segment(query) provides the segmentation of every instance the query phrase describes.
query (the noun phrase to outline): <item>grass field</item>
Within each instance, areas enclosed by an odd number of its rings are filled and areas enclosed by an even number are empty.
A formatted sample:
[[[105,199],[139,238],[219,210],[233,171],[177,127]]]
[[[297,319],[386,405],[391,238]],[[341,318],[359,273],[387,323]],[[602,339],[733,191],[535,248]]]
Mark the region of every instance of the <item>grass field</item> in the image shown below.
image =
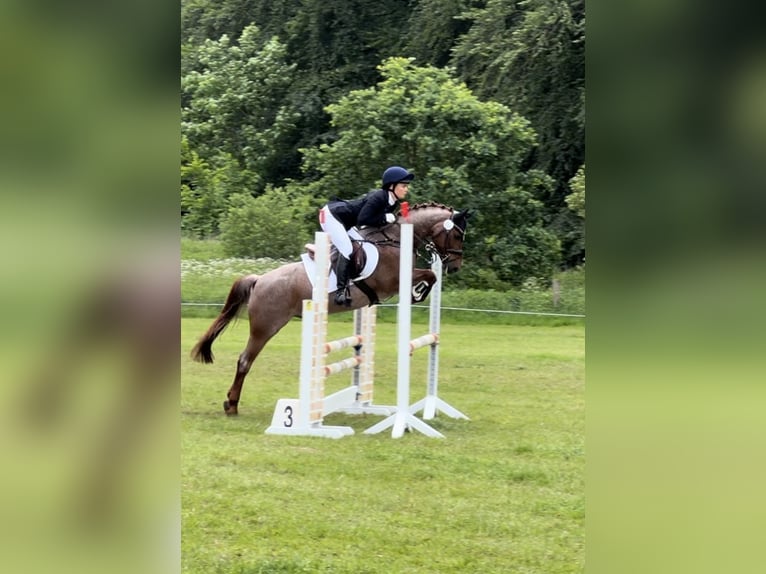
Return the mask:
[[[382,418],[377,416],[330,415],[325,423],[353,426],[357,434],[339,440],[264,435],[278,398],[297,397],[300,323],[294,320],[271,341],[254,365],[243,391],[239,418],[225,418],[220,407],[233,375],[236,360],[247,339],[247,323],[244,319],[225,332],[213,346],[217,361],[212,365],[193,364],[187,353],[211,319],[183,319],[182,324],[182,490],[183,516],[182,569],[183,573],[331,573],[346,574],[381,573],[571,573],[584,571],[584,328],[580,326],[545,327],[455,324],[443,324],[440,371],[440,396],[472,419],[460,422],[441,415],[429,423],[447,437],[435,440],[413,432],[395,441],[388,432],[367,436],[361,432]],[[396,404],[396,325],[382,322],[378,327],[376,355],[376,404]],[[412,358],[412,402],[425,394],[426,351]],[[331,322],[331,337],[349,334],[349,323]],[[329,392],[348,384],[347,375],[329,378]]]

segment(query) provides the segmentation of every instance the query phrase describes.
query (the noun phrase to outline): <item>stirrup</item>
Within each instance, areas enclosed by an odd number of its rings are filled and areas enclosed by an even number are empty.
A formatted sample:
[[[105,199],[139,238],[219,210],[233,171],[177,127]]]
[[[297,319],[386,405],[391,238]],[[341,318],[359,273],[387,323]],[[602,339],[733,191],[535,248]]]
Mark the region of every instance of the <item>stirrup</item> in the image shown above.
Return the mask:
[[[338,305],[342,305],[347,307],[351,307],[352,300],[350,294],[350,290],[348,286],[346,286],[341,289],[337,290],[334,296],[334,302]]]

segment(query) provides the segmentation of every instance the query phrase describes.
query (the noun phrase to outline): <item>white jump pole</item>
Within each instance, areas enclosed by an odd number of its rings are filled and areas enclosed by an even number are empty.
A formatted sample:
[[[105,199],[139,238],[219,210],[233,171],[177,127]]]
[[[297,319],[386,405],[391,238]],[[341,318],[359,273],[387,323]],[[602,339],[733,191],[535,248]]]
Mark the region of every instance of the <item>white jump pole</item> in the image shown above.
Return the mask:
[[[430,345],[427,378],[427,392],[426,397],[415,403],[410,408],[410,412],[414,414],[423,409],[423,420],[432,420],[439,411],[453,418],[469,419],[470,418],[438,397],[439,338]],[[440,336],[440,324],[442,281],[442,259],[434,252],[431,267],[436,277],[436,282],[431,291],[430,296],[429,323],[429,333]]]
[[[364,431],[365,434],[375,434],[392,426],[392,438],[400,438],[410,427],[430,437],[439,438],[445,438],[442,434],[413,415],[409,408],[411,312],[411,295],[413,260],[413,226],[409,223],[401,223],[400,254],[399,296],[397,320],[398,324],[398,342],[397,349],[398,353],[397,374],[397,404],[395,413],[377,424]]]

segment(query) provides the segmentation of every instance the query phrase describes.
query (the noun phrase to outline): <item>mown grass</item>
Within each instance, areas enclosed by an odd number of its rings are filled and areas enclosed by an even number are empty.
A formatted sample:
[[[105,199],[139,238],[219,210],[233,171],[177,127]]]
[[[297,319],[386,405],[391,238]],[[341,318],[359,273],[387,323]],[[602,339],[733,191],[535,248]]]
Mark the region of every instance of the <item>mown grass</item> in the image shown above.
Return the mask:
[[[264,435],[278,398],[297,397],[300,323],[294,320],[274,338],[257,360],[244,387],[239,418],[225,418],[220,407],[233,375],[236,360],[247,339],[247,321],[241,321],[223,334],[215,344],[216,362],[209,366],[191,362],[187,351],[209,324],[209,319],[182,319],[183,532],[183,573],[479,573],[566,573],[584,571],[584,330],[581,326],[549,327],[449,324],[443,326],[440,369],[440,396],[472,418],[468,422],[440,416],[430,423],[447,437],[440,441],[413,432],[396,441],[386,432],[373,436],[361,434],[381,418],[376,416],[329,415],[325,423],[352,426],[357,434],[339,440]],[[376,352],[376,403],[396,404],[396,326],[380,322]],[[412,403],[425,393],[426,353],[412,358]],[[333,319],[331,336],[348,334],[349,324]],[[346,376],[331,377],[329,392],[348,383]]]

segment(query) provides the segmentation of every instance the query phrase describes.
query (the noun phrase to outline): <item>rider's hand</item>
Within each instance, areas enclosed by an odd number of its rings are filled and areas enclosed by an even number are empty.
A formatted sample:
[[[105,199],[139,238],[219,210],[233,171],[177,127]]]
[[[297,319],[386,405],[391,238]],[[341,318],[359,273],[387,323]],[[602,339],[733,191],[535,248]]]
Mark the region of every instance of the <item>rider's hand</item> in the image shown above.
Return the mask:
[[[389,223],[393,223],[396,221],[396,217],[395,215],[391,213],[387,213],[385,217],[386,217],[386,221]]]

